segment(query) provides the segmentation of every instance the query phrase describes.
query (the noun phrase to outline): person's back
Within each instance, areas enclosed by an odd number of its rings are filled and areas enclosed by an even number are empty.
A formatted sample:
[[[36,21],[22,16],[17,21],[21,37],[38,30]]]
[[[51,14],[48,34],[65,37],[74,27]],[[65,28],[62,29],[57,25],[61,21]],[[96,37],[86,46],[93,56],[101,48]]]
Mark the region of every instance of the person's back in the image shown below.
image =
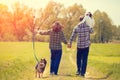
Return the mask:
[[[92,31],[90,27],[85,24],[87,23],[83,23],[77,26],[79,27],[76,27],[76,33],[78,34],[78,38],[77,43],[78,48],[85,48],[89,46],[90,44],[90,34]]]
[[[67,44],[67,42],[64,36],[64,35],[63,31],[57,31],[59,32],[51,31],[50,34],[50,44],[49,45],[51,49],[55,49],[58,50],[62,48],[62,46],[61,42],[65,42],[63,43]]]
[[[78,25],[76,26],[78,27],[75,27],[72,34],[70,38],[70,45],[75,37],[76,39],[75,35],[76,37],[76,33],[78,37],[77,43],[77,47],[80,48],[85,48],[89,46],[90,44],[90,33],[94,32],[93,31],[92,28],[90,28],[86,23],[82,23]]]
[[[51,27],[53,29],[41,31],[38,32],[42,35],[50,35],[49,46],[50,49],[54,50],[58,50],[62,49],[62,43],[63,41],[66,45],[67,43],[67,41],[62,30],[61,31],[62,27],[62,26],[59,22],[55,22]]]

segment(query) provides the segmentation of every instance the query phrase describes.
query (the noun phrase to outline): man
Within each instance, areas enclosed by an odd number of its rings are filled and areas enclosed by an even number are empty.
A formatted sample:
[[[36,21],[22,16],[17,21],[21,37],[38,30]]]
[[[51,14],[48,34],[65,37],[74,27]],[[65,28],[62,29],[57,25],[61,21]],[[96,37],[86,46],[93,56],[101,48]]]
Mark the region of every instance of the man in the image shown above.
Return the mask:
[[[83,23],[82,21],[84,17],[85,16],[81,16],[80,19],[81,24],[80,22],[73,30],[72,34],[70,38],[70,43],[68,45],[69,48],[71,48],[73,39],[77,36],[76,35],[78,36],[77,45],[77,62],[76,60],[77,66],[77,71],[76,75],[80,75],[84,77],[86,72],[87,62],[89,50],[90,42],[90,33],[93,33],[93,31],[91,27],[86,24],[86,22]]]

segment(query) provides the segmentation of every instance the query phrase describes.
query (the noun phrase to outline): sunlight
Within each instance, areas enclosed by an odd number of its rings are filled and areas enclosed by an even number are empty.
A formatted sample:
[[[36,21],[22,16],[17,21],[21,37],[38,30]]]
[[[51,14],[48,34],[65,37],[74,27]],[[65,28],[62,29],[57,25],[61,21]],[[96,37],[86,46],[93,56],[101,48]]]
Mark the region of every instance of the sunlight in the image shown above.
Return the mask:
[[[8,5],[9,9],[12,10],[11,8],[14,3],[17,2],[21,2],[19,3],[24,4],[30,7],[31,8],[37,9],[44,8],[45,8],[45,7],[48,3],[49,1],[53,1],[58,2],[64,4],[65,7],[67,7],[76,3],[79,4],[83,5],[83,6],[86,10],[91,12],[94,13],[94,11],[98,10],[99,9],[101,11],[107,12],[109,15],[111,19],[112,17],[113,22],[117,25],[119,25],[120,23],[120,18],[119,20],[120,15],[119,17],[120,11],[118,10],[116,10],[120,7],[119,5],[120,1],[118,0],[115,2],[116,1],[111,1],[107,0],[108,1],[100,0],[92,0],[92,3],[91,0],[73,0],[75,1],[71,0],[33,0],[35,1],[31,0],[0,0],[0,4],[1,3]],[[114,4],[112,3],[114,2]]]

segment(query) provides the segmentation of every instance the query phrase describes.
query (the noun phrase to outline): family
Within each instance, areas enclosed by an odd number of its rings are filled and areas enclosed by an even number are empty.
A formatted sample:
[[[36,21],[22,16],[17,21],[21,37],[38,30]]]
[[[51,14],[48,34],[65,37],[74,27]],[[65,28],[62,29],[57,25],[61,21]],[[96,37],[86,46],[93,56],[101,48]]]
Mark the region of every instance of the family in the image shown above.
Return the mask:
[[[57,75],[58,73],[59,65],[61,60],[62,52],[62,44],[60,43],[64,42],[68,47],[69,48],[73,47],[72,46],[72,42],[75,37],[76,39],[76,36],[78,36],[77,45],[77,54],[76,59],[77,57],[76,61],[77,67],[76,75],[80,75],[80,76],[84,77],[86,72],[87,64],[88,57],[90,44],[90,34],[93,33],[93,29],[92,29],[94,25],[94,20],[92,16],[91,12],[89,12],[83,16],[80,16],[79,21],[80,19],[80,21],[73,30],[72,34],[70,38],[69,43],[66,39],[62,30],[63,26],[60,22],[57,21],[53,23],[50,30],[40,30],[36,33],[38,33],[42,35],[49,35],[50,37],[49,46],[51,54],[50,61],[50,74],[53,75]]]

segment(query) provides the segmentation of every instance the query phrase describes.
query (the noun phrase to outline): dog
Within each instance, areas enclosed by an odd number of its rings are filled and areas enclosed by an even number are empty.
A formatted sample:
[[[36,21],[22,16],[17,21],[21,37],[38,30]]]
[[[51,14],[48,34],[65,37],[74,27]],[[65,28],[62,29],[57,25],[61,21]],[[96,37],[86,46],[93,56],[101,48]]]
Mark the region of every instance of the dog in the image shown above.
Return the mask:
[[[36,70],[36,77],[41,78],[43,77],[43,73],[45,69],[47,63],[46,59],[41,59],[38,63],[35,68]]]

